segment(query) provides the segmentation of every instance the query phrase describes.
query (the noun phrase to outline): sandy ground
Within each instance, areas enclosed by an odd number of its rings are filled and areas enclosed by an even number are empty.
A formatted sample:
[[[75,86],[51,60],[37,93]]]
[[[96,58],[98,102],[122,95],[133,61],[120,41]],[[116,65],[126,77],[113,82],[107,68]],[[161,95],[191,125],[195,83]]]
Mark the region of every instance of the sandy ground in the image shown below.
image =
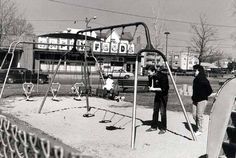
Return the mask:
[[[138,105],[137,112],[137,119],[136,123],[137,127],[136,134],[135,149],[131,150],[131,118],[128,116],[132,116],[132,104],[128,102],[119,102],[92,97],[89,98],[89,104],[92,108],[90,113],[96,116],[88,118],[82,116],[88,111],[84,108],[86,105],[86,100],[84,96],[81,101],[76,101],[71,97],[61,97],[59,102],[52,101],[50,98],[47,99],[40,115],[38,112],[43,97],[33,97],[34,101],[27,101],[22,97],[14,97],[5,99],[6,104],[0,107],[3,111],[3,113],[9,113],[22,120],[52,136],[58,138],[64,143],[75,148],[84,154],[103,158],[145,158],[143,157],[152,158],[156,157],[169,158],[196,158],[206,153],[207,129],[209,116],[205,115],[205,120],[204,125],[206,130],[203,135],[197,137],[197,141],[193,141],[190,131],[185,127],[186,121],[182,112],[174,112],[168,111],[168,131],[163,135],[159,135],[158,131],[150,132],[144,131],[149,128],[149,125],[145,125],[152,118],[152,109]],[[111,126],[113,125],[123,129],[111,130],[107,130],[105,126]],[[103,118],[113,121],[109,123],[99,123]],[[194,122],[189,112],[188,114],[189,118],[192,123]],[[104,109],[112,111],[105,114],[105,110],[101,110]],[[141,121],[147,122],[144,124]],[[117,114],[115,114],[111,112],[116,112]]]

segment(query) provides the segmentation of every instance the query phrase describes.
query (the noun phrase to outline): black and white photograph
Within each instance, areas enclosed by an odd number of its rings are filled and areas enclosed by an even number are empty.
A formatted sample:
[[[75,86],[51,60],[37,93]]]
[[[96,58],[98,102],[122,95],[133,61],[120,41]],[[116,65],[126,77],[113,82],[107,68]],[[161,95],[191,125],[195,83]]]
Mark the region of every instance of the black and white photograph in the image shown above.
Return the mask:
[[[97,0],[0,0],[0,158],[174,158],[236,158],[236,0]]]

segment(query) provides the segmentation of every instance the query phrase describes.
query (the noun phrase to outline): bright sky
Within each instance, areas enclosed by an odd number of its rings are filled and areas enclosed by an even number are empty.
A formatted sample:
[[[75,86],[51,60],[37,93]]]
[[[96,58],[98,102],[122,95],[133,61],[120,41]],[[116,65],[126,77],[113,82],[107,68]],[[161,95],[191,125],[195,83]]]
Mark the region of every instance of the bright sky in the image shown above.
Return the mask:
[[[97,19],[90,22],[90,26],[94,28],[97,27],[136,22],[145,22],[148,26],[152,34],[154,20],[148,17],[158,17],[160,22],[164,25],[166,30],[170,32],[169,39],[169,45],[168,50],[186,50],[192,35],[190,26],[191,22],[199,23],[199,14],[205,14],[208,20],[208,23],[213,25],[218,29],[217,39],[219,39],[215,44],[227,54],[232,54],[232,56],[236,57],[236,47],[235,43],[232,39],[232,33],[236,34],[236,15],[233,16],[233,11],[236,10],[233,6],[232,0],[155,0],[15,0],[19,7],[19,11],[33,24],[36,34],[41,34],[64,30],[67,28],[85,28],[85,17],[91,18],[96,15]],[[160,34],[163,41],[165,38],[164,34]],[[73,23],[76,19],[77,23]]]

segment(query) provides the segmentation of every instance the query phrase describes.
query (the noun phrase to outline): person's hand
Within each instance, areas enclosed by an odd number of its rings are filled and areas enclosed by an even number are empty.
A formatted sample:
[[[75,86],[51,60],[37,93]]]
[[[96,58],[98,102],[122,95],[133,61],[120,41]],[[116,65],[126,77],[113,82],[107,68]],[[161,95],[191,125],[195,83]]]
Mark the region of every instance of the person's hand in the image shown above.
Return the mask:
[[[216,93],[212,93],[209,97],[215,97],[216,95]]]
[[[149,87],[149,90],[152,91],[161,91],[161,88],[159,88]]]

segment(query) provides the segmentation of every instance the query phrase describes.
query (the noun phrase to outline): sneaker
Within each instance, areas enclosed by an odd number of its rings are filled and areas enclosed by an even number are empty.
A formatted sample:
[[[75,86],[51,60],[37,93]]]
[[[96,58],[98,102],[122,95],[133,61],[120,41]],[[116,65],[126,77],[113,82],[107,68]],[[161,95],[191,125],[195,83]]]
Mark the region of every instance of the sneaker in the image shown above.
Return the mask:
[[[166,130],[160,130],[158,134],[162,134],[166,133]]]
[[[146,132],[150,132],[155,131],[158,129],[156,128],[152,128],[152,127],[148,129],[147,128]]]
[[[197,131],[195,133],[196,136],[200,136],[202,133],[203,132]]]

